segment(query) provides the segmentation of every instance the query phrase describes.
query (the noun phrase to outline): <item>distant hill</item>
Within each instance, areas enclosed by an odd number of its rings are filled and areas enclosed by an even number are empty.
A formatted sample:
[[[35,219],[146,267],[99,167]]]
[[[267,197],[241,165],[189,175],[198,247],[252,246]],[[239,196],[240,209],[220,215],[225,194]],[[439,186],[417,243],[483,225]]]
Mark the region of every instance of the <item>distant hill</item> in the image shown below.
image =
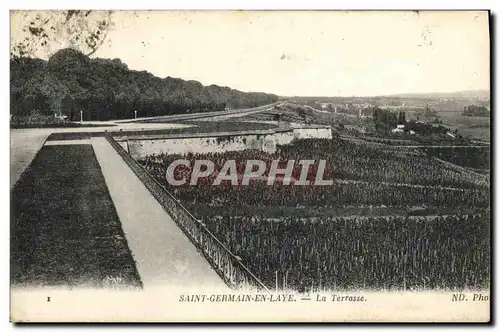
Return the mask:
[[[399,94],[384,96],[386,97],[409,98],[434,99],[490,99],[490,90],[468,90],[466,91],[449,92],[441,93],[413,93]]]
[[[386,101],[392,99],[404,100],[405,99],[424,99],[428,100],[451,99],[479,99],[486,100],[490,98],[490,90],[471,90],[469,91],[464,91],[441,93],[408,93],[388,95],[372,96],[305,96],[307,97],[302,96],[288,97],[281,96],[280,99],[285,100],[294,100],[315,101],[339,103],[350,102],[360,102],[358,103],[369,102]]]
[[[205,111],[222,110],[227,107],[236,108],[260,106],[274,102],[279,98],[275,95],[263,93],[247,93],[225,87],[215,85],[205,86],[198,82],[169,77],[159,78],[145,71],[132,71],[119,59],[92,59],[73,49],[62,49],[55,54],[47,61],[39,59],[15,57],[10,59],[11,107],[10,114],[22,116],[36,110],[44,114],[57,114],[66,115],[71,120],[79,120],[81,110],[85,120],[101,120],[133,118],[135,109],[140,117]]]

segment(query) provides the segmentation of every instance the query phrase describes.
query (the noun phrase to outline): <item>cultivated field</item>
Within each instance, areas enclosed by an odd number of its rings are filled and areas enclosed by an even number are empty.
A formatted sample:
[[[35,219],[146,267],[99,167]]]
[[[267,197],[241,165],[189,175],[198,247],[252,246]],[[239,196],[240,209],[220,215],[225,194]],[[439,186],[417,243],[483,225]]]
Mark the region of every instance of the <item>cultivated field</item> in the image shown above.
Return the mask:
[[[379,145],[335,139],[307,139],[280,146],[273,155],[257,150],[206,154],[172,155],[153,155],[139,161],[142,165],[200,219],[224,243],[269,287],[288,288],[301,291],[324,289],[348,290],[353,289],[476,289],[489,287],[490,238],[489,183],[488,177],[439,161],[418,149],[392,149]],[[191,167],[195,160],[206,159],[213,161],[217,172],[227,160],[235,159],[240,172],[245,161],[251,159],[264,160],[269,167],[271,159],[283,160],[282,168],[289,159],[325,159],[327,166],[326,178],[334,179],[332,186],[287,186],[278,182],[270,187],[262,180],[254,180],[247,186],[234,186],[228,181],[218,186],[212,185],[215,176],[198,180],[197,185],[172,186],[166,182],[165,172],[170,162],[181,158],[191,160]],[[192,168],[179,168],[176,176],[190,178]],[[300,166],[296,164],[292,177],[296,179],[300,173]]]
[[[268,218],[259,216],[245,217],[226,216],[202,218],[203,222],[230,247],[235,254],[243,257],[244,261],[270,288],[277,282],[279,288],[304,291],[373,289],[378,290],[477,289],[489,287],[490,257],[489,253],[490,243],[489,223],[486,215],[468,216],[455,215],[428,217],[381,217],[375,218],[355,217]]]

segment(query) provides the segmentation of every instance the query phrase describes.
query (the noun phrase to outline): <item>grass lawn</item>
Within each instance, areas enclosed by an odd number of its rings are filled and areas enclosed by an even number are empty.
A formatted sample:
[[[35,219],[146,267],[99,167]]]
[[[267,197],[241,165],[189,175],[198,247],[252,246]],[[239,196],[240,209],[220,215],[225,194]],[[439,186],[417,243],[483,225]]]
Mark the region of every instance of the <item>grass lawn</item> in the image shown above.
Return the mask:
[[[191,125],[191,127],[162,129],[153,129],[137,131],[130,131],[110,132],[115,137],[130,137],[141,136],[158,135],[181,134],[191,134],[208,133],[229,132],[243,131],[256,130],[264,130],[275,129],[278,127],[273,124],[236,121],[183,121],[178,123]]]
[[[12,190],[11,195],[11,279],[12,285],[39,286],[43,285],[58,286],[123,287],[141,287],[142,284],[98,163],[91,145],[67,145],[63,146],[44,146]]]
[[[49,135],[47,139],[48,141],[63,140],[74,140],[89,139],[92,137],[99,137],[104,136],[105,132],[103,131],[101,132],[65,132],[53,133]]]

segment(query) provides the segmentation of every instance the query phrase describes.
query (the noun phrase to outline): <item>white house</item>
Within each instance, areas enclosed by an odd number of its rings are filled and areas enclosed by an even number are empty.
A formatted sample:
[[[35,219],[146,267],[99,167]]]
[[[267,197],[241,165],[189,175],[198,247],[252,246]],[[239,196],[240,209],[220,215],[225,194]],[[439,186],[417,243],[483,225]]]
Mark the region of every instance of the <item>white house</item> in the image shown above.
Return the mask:
[[[403,124],[398,124],[397,127],[391,130],[392,133],[401,133],[405,132],[405,125]],[[416,134],[415,133],[415,131],[413,130],[409,130],[409,134],[412,135]]]
[[[404,124],[398,124],[397,127],[391,130],[392,133],[400,133],[404,132],[405,126]]]

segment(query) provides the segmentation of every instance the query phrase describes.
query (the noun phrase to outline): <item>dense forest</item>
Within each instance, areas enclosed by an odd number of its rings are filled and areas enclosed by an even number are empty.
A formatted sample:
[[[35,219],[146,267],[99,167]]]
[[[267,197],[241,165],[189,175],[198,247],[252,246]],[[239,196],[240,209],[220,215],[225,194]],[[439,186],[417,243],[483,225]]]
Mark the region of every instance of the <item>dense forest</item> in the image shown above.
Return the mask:
[[[33,58],[13,56],[10,61],[11,85],[11,116],[27,116],[35,112],[48,115],[66,115],[68,120],[80,120],[81,111],[85,120],[104,120],[133,118],[136,110],[139,117],[223,110],[227,108],[241,108],[259,106],[275,102],[279,96],[262,93],[246,93],[229,88],[215,85],[205,86],[196,81],[188,81],[177,78],[159,78],[145,71],[132,71],[118,59],[90,58],[74,49],[63,49],[54,54],[48,61]]]

